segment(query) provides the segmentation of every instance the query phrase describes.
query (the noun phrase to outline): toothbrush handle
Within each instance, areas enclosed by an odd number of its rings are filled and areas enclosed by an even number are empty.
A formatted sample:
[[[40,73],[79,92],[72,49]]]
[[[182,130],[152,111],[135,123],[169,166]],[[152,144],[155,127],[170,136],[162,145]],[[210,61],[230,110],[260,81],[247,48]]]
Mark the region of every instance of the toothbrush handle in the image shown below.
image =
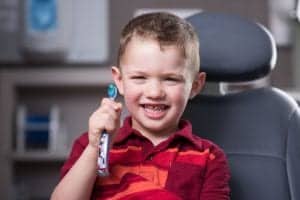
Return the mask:
[[[104,176],[108,176],[109,174],[108,166],[109,158],[109,149],[110,139],[110,135],[104,130],[101,135],[100,137],[99,152],[98,161],[97,159],[98,167],[98,175],[103,177]],[[109,98],[114,101],[117,96],[117,89],[115,85],[113,84],[109,84],[107,93]]]
[[[105,130],[101,135],[100,139],[99,150],[99,154],[97,162],[98,164],[98,175],[104,177],[109,175],[108,164],[109,150],[110,136]]]

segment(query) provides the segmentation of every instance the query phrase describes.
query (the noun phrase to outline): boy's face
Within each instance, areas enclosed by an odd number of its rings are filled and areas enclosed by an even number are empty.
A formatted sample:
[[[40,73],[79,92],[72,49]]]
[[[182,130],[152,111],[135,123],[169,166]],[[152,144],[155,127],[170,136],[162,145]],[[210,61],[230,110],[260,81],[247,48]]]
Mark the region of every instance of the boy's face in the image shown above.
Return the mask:
[[[127,46],[124,54],[121,59],[120,69],[116,67],[112,68],[113,77],[120,92],[124,97],[126,106],[129,112],[132,116],[132,126],[146,136],[149,135],[166,136],[177,130],[177,126],[189,98],[197,94],[201,89],[205,81],[205,73],[192,74],[192,70],[185,66],[185,60],[179,50],[176,46],[165,46],[162,50],[157,42],[153,40],[135,38],[130,41]]]

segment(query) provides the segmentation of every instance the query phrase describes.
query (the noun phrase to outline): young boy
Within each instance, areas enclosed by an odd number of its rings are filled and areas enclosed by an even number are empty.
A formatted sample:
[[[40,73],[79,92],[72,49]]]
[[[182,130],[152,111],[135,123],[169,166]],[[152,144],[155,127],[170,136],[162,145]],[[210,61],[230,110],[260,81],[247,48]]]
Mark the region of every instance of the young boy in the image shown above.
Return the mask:
[[[182,19],[167,13],[152,13],[133,18],[124,28],[121,36],[118,59],[118,67],[112,67],[112,75],[120,93],[124,98],[126,106],[130,114],[125,120],[123,125],[120,129],[120,116],[122,105],[107,98],[103,99],[100,106],[91,116],[89,120],[89,131],[75,141],[71,154],[62,169],[62,178],[52,194],[52,199],[123,199],[168,199],[229,200],[229,170],[225,156],[222,150],[211,142],[193,135],[191,124],[187,121],[180,119],[188,100],[199,93],[205,82],[205,73],[199,71],[199,42],[192,26]],[[97,159],[99,152],[99,139],[103,129],[112,135],[113,139],[109,157],[109,165],[110,175],[106,177],[97,177]]]

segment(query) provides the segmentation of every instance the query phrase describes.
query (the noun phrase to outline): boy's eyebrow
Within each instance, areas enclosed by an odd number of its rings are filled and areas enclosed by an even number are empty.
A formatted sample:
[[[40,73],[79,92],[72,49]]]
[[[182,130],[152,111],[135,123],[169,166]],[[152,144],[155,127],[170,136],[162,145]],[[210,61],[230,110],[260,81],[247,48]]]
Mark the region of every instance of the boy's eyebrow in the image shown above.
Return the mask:
[[[126,72],[128,73],[126,74],[139,74],[142,75],[147,73],[139,70],[130,70]]]
[[[162,76],[165,77],[173,77],[177,78],[184,79],[184,78],[183,74],[179,73],[163,73]]]
[[[163,77],[174,77],[182,79],[184,79],[184,75],[181,70],[173,70],[175,71],[171,71],[161,72],[160,76]],[[143,71],[143,70],[136,68],[138,69],[131,69],[126,72],[127,75],[145,75],[145,76],[149,74],[147,71]]]
[[[179,77],[183,78],[184,77],[182,73],[180,72],[165,72],[167,73],[162,72],[161,75],[161,76],[165,77],[170,76]],[[149,73],[143,71],[137,70],[132,70],[127,72],[129,73],[127,74],[141,74],[141,75],[145,74],[145,75]]]

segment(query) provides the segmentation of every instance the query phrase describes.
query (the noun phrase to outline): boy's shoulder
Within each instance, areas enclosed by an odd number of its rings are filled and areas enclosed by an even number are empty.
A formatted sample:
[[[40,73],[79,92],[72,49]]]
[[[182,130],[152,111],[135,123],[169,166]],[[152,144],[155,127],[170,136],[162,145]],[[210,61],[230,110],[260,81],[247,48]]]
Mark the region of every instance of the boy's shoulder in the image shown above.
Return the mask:
[[[88,132],[85,132],[83,133],[76,138],[74,142],[74,145],[79,145],[84,147],[88,145],[89,140],[88,139]]]
[[[193,134],[194,141],[199,145],[197,146],[201,146],[201,150],[203,151],[205,150],[209,150],[209,152],[213,152],[218,153],[225,154],[223,149],[217,144],[210,140],[205,138],[203,138],[199,136],[194,133]]]

